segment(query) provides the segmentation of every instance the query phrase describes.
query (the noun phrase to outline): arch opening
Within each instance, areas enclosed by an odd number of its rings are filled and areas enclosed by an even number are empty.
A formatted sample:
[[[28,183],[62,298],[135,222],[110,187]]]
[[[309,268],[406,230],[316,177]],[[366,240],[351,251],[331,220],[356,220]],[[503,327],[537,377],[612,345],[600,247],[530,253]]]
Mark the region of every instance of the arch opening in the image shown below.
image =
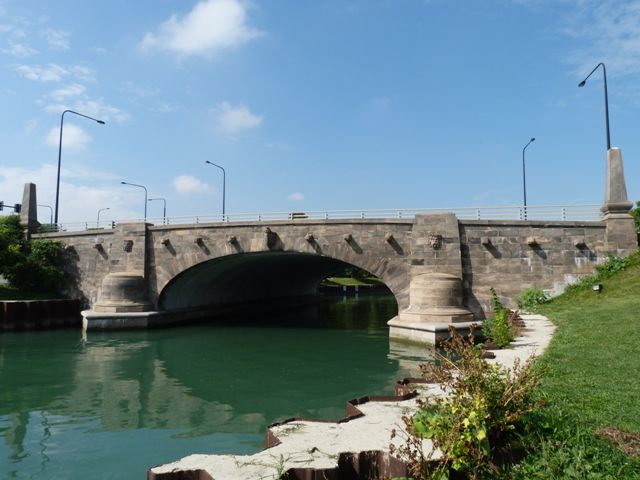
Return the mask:
[[[319,298],[319,285],[326,278],[355,266],[334,258],[306,253],[278,251],[237,254],[217,258],[196,265],[182,272],[171,280],[161,291],[158,302],[159,309],[166,312],[187,311],[208,311],[215,316],[248,313],[257,313],[270,310],[285,310],[308,304]],[[390,289],[384,286],[384,292],[393,295]]]

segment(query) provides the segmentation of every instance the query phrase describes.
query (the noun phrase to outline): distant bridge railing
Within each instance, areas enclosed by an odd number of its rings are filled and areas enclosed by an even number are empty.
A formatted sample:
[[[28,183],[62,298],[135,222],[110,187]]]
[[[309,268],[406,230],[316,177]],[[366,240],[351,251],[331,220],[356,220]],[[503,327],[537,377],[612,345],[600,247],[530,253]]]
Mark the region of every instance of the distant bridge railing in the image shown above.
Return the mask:
[[[205,215],[147,218],[147,222],[157,225],[177,225],[234,222],[257,222],[311,220],[395,219],[410,220],[420,213],[449,212],[454,213],[460,220],[525,220],[562,221],[597,221],[602,219],[599,205],[551,205],[547,206],[505,206],[438,208],[399,209],[320,211],[290,212],[241,213]],[[98,226],[95,222],[82,222],[62,223],[58,224],[58,231],[109,230],[115,227],[116,221],[102,221]],[[143,219],[129,219],[128,221],[143,221]],[[45,224],[43,230],[48,230]]]

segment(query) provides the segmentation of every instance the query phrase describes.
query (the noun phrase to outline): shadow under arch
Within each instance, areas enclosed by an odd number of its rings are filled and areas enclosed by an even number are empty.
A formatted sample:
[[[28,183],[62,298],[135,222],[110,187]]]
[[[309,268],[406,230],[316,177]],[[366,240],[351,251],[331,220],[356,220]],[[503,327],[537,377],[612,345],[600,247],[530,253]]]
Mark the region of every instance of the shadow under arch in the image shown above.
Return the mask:
[[[316,254],[285,251],[234,254],[205,261],[183,271],[168,282],[160,293],[158,303],[159,309],[167,312],[222,306],[245,305],[273,303],[315,295],[320,282],[334,273],[355,265],[333,258]]]

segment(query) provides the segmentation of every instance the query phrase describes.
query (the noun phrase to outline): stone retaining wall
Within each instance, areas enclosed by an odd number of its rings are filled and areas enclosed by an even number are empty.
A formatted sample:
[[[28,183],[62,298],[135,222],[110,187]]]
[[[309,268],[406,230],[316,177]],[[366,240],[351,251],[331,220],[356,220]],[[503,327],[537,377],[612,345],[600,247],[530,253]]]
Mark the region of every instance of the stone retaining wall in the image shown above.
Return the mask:
[[[81,307],[79,300],[50,300],[0,301],[0,331],[49,329],[67,327],[80,327],[82,322],[80,313]]]

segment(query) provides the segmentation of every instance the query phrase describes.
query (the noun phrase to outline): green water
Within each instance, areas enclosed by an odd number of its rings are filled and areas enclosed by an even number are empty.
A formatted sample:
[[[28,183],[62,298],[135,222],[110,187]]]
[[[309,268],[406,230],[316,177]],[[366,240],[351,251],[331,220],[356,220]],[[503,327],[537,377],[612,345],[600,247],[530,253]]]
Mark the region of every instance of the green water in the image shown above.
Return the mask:
[[[391,394],[395,380],[414,373],[418,353],[389,343],[386,321],[396,313],[394,298],[376,295],[356,299],[327,298],[314,310],[301,310],[263,324],[248,326],[194,326],[150,331],[89,333],[85,339],[80,331],[64,331],[0,333],[0,478],[30,479],[143,479],[148,468],[193,453],[253,453],[263,448],[266,425],[293,416],[327,419],[342,418],[346,400],[369,394]]]

